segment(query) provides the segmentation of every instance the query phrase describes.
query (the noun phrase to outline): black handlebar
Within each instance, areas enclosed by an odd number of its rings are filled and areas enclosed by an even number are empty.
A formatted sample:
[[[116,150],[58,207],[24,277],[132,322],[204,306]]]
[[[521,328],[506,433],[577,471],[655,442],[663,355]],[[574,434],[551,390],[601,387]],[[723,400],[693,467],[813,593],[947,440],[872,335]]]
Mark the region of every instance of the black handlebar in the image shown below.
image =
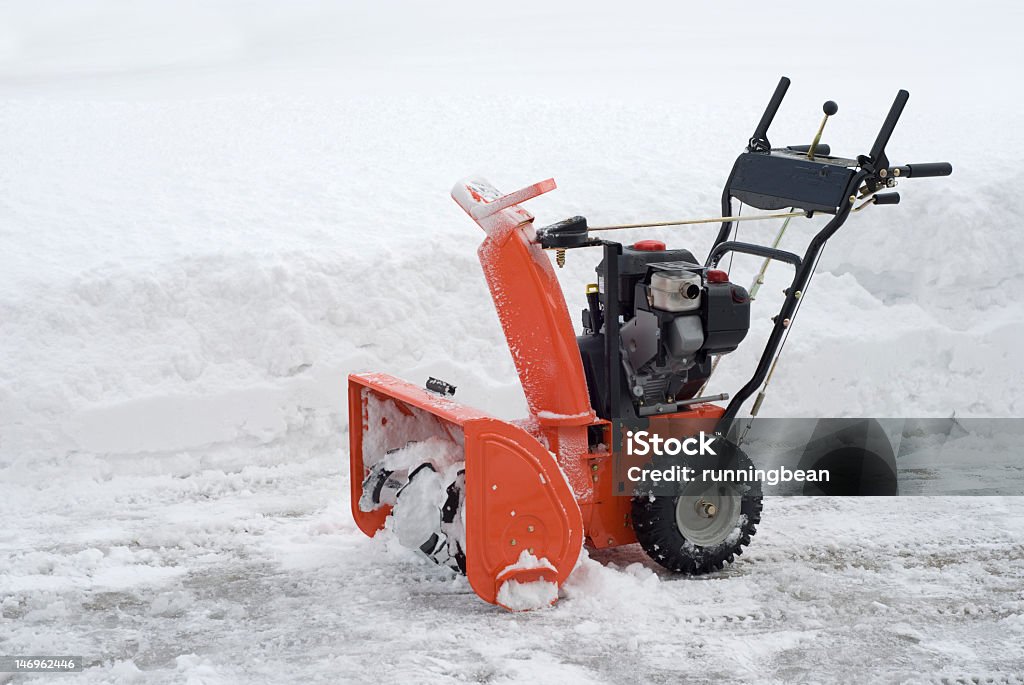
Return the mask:
[[[704,265],[712,269],[717,266],[723,256],[730,251],[744,253],[790,263],[799,270],[802,261],[799,256],[790,252],[764,245],[733,241],[726,241],[716,245],[709,254]]]
[[[938,162],[934,163],[925,163],[911,164],[893,167],[888,172],[895,176],[907,178],[918,177],[932,177],[947,176],[951,175],[953,170],[951,164],[947,162]]]
[[[789,78],[782,76],[756,128],[751,138],[749,149],[765,150],[769,147],[767,139],[767,132],[778,110],[791,82]]]
[[[900,89],[892,105],[873,145],[869,154],[870,160],[878,166],[889,166],[885,157],[885,148],[892,134],[906,104],[909,98],[908,91]]]
[[[713,268],[727,252],[742,252],[788,262],[795,267],[795,272],[753,376],[734,396],[716,426],[716,433],[727,434],[741,406],[760,388],[770,373],[790,324],[824,246],[846,221],[852,212],[867,204],[892,205],[900,203],[899,193],[879,191],[895,185],[895,177],[945,176],[953,172],[949,163],[933,163],[890,167],[886,154],[886,148],[909,98],[907,90],[899,91],[879,131],[869,154],[857,156],[856,160],[831,158],[817,165],[793,157],[808,150],[806,146],[792,146],[779,155],[767,144],[767,131],[790,84],[789,78],[782,77],[744,153],[737,159],[722,194],[722,216],[731,218],[734,197],[765,210],[796,206],[810,213],[809,209],[835,214],[810,240],[802,257],[779,249],[727,240],[735,221],[724,220],[705,265]],[[829,102],[822,108],[827,118],[837,112],[836,104]],[[617,359],[618,345],[612,351],[607,332],[608,359]],[[827,146],[819,146],[816,150],[828,155]],[[616,264],[615,258],[606,257],[606,264]],[[865,202],[854,208],[857,197]],[[613,283],[616,279],[609,272],[607,279]]]

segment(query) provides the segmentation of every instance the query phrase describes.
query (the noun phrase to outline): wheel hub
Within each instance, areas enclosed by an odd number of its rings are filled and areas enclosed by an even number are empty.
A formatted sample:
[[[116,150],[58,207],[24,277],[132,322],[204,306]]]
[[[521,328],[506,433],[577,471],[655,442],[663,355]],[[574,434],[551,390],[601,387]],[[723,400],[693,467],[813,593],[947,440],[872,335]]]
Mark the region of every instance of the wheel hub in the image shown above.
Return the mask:
[[[676,523],[680,532],[686,540],[704,547],[714,546],[725,541],[735,528],[738,522],[741,508],[742,496],[729,487],[716,485],[701,492],[679,495],[676,506]]]
[[[695,504],[695,509],[697,510],[698,514],[705,518],[714,518],[718,512],[718,507],[713,503],[700,498]]]

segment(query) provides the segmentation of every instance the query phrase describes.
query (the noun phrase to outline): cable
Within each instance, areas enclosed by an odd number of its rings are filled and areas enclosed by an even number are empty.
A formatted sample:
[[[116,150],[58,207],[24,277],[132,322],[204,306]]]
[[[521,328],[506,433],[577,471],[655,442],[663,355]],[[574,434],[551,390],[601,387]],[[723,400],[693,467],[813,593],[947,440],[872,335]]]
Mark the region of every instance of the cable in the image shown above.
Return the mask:
[[[738,240],[739,221],[734,222],[732,240]],[[731,274],[735,252],[730,250],[728,271],[726,272]],[[736,216],[738,217],[742,216],[743,202],[740,200]]]
[[[809,211],[788,212],[726,217],[727,216],[681,220],[600,226],[588,226],[588,232],[593,232],[628,229],[703,224],[721,223],[731,221],[748,221],[798,217],[809,218]]]

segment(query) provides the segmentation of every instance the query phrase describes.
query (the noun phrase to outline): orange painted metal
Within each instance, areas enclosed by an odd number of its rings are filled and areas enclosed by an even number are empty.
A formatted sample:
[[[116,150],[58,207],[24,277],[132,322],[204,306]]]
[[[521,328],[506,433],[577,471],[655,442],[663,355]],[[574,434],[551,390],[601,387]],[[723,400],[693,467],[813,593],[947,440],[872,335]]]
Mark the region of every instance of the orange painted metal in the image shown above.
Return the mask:
[[[562,292],[550,260],[539,246],[533,242],[533,216],[516,204],[508,205],[509,197],[521,202],[556,187],[551,179],[503,196],[484,180],[463,180],[453,188],[452,196],[487,235],[477,252],[525,394],[530,412],[542,426],[586,426],[596,419],[591,406],[575,333]],[[492,207],[504,207],[495,212]]]
[[[690,407],[686,411],[670,414],[650,416],[648,430],[663,435],[692,435],[702,430],[708,432],[713,431],[718,419],[725,413],[724,407],[709,403],[703,403]]]
[[[590,453],[587,462],[593,483],[593,499],[585,505],[581,504],[587,531],[587,538],[590,545],[596,548],[614,547],[637,542],[631,520],[631,498],[628,493],[615,494],[614,456],[607,448],[602,451]],[[606,421],[602,426],[605,430],[604,445],[611,445],[611,426]]]
[[[359,503],[362,494],[362,483],[370,471],[364,466],[363,449],[363,438],[366,432],[375,428],[367,425],[368,419],[362,391],[370,384],[365,384],[357,377],[350,376],[348,388],[349,430],[349,461],[350,507],[353,518],[358,528],[366,535],[372,537],[384,527],[384,523],[391,510],[387,507],[368,512],[361,511]]]
[[[363,455],[364,437],[371,431],[387,431],[386,426],[367,425],[366,393],[374,393],[382,400],[394,402],[402,412],[427,411],[454,435],[460,433],[464,446],[466,495],[466,572],[471,586],[482,599],[495,604],[502,574],[526,551],[551,563],[555,582],[562,583],[573,569],[583,546],[584,528],[581,513],[567,481],[551,453],[524,429],[385,374],[354,374],[349,376],[350,456],[350,493],[353,517],[361,530],[372,537],[382,527],[391,508],[385,507],[366,513],[358,507],[362,482],[368,473]]]
[[[520,584],[527,584],[537,582],[560,583],[554,570],[545,566],[529,568],[510,568],[501,573],[496,580],[496,585],[499,587],[507,581],[514,581]],[[505,605],[499,599],[495,602],[503,607],[512,611],[523,611],[523,609]],[[557,600],[557,593],[547,604],[554,604]],[[542,608],[534,605],[531,609]]]
[[[475,592],[486,601],[495,603],[505,568],[516,563],[523,550],[550,562],[555,568],[555,580],[559,585],[568,578],[582,550],[584,531],[582,515],[568,484],[551,454],[533,438],[517,426],[495,419],[485,422],[474,422],[466,426],[466,535],[467,577]]]

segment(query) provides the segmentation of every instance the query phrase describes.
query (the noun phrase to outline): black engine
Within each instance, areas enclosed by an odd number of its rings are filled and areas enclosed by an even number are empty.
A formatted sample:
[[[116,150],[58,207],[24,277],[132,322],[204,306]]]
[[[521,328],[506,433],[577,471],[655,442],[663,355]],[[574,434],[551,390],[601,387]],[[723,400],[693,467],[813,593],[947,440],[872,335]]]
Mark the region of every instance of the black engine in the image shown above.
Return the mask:
[[[609,283],[606,259],[597,266],[598,284],[588,289],[588,308],[583,311],[584,336],[577,337],[593,406],[601,418],[643,417],[680,411],[699,391],[711,373],[711,356],[735,350],[749,330],[749,296],[746,289],[729,282],[726,272],[701,267],[689,250],[666,250],[663,242],[641,241],[631,246],[624,246],[618,258],[615,283]],[[609,363],[605,341],[609,292],[616,295],[620,324],[609,328],[617,329],[621,364],[619,384],[608,384]],[[610,397],[614,385],[619,387],[618,397]]]

